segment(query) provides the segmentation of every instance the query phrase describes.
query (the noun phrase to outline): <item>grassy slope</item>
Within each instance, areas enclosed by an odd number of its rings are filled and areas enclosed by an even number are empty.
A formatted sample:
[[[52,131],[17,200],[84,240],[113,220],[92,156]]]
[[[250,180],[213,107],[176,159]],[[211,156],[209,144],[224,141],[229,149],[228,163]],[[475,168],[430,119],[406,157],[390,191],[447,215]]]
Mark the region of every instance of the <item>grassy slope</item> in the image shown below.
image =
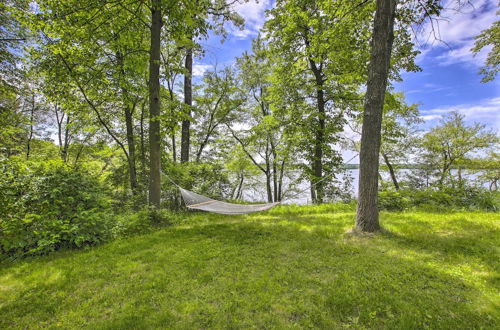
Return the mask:
[[[323,206],[319,207],[280,207],[270,212],[249,216],[220,216],[208,214],[192,214],[182,224],[162,229],[154,233],[114,242],[86,251],[67,251],[2,266],[0,273],[0,328],[46,326],[105,328],[143,328],[166,327],[184,328],[303,327],[337,328],[341,327],[410,328],[494,328],[500,326],[499,271],[500,214],[487,213],[382,213],[381,220],[388,232],[371,237],[350,236],[344,233],[352,226],[354,212],[344,207]]]

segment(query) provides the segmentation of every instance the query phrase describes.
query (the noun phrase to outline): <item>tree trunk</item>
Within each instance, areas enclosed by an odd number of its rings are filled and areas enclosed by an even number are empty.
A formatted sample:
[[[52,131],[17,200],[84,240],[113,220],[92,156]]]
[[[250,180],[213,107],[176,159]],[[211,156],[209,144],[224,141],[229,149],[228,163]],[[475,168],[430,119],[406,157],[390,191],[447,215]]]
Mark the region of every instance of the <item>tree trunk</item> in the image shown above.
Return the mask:
[[[146,150],[145,141],[144,124],[144,120],[145,114],[144,113],[145,105],[146,101],[145,100],[142,102],[141,109],[140,128],[140,132],[141,154],[141,169],[142,173],[141,184],[141,189],[144,189],[147,183],[146,164]]]
[[[315,134],[314,148],[312,166],[312,171],[314,176],[312,181],[317,184],[311,187],[311,196],[313,203],[317,203],[319,204],[323,202],[324,194],[324,182],[321,181],[323,174],[323,169],[322,165],[325,125],[325,100],[323,87],[324,81],[321,64],[319,67],[313,59],[309,58],[310,67],[315,77],[316,88],[317,108],[318,112],[317,116],[318,124]],[[309,47],[309,42],[306,38],[306,46]]]
[[[185,68],[186,72],[184,78],[184,102],[187,107],[187,114],[190,118],[191,114],[190,108],[192,105],[192,73],[193,57],[192,48],[188,48],[185,60]],[[189,161],[190,139],[190,120],[182,120],[181,145],[181,163]]]
[[[324,93],[322,89],[318,89],[317,93],[318,101],[317,99],[318,115],[318,127],[316,133],[315,143],[314,150],[314,165],[313,169],[314,173],[314,180],[316,183],[315,189],[316,193],[316,199],[312,202],[319,204],[323,203],[324,195],[324,182],[319,180],[322,180],[323,173],[323,169],[322,165],[324,137],[325,125],[325,108]]]
[[[271,136],[270,141],[271,141],[272,155],[273,159],[272,160],[272,166],[273,184],[274,202],[278,201],[279,200],[278,191],[278,177],[277,160],[277,156],[276,149]]]
[[[160,167],[161,163],[160,126],[159,115],[160,117],[160,82],[159,78],[160,64],[161,28],[162,24],[161,7],[161,0],[152,0],[151,14],[150,41],[149,79],[149,103],[150,107],[149,120],[149,137],[150,159],[149,197],[149,204],[158,209],[160,208],[161,194],[161,171]]]
[[[378,180],[379,158],[381,139],[381,132],[382,112],[387,84],[394,33],[395,8],[397,0],[377,0],[373,34],[371,44],[371,52],[368,70],[368,77],[363,119],[360,154],[359,187],[356,229],[365,232],[373,232],[380,229],[377,204],[378,194]]]
[[[268,201],[270,203],[274,202],[273,201],[273,194],[271,182],[271,173],[269,170],[266,174],[266,185]]]
[[[448,169],[448,156],[446,152],[444,152],[443,155],[443,164],[442,169],[438,183],[439,187],[442,188],[442,186],[446,177],[446,176]]]
[[[458,182],[460,187],[464,186],[463,185],[462,168],[464,167],[460,166],[459,165],[457,173],[458,177]]]
[[[270,139],[269,135],[267,136],[266,147],[265,155],[266,169],[265,173],[266,177],[266,185],[268,198],[268,202],[273,202],[273,191],[271,182],[272,180],[272,170],[271,172],[272,165],[271,163],[269,150],[270,144]]]
[[[240,181],[239,181],[236,197],[236,199],[240,199],[242,194],[242,188],[244,180],[244,175],[245,174],[241,173]]]
[[[392,181],[396,190],[399,190],[399,186],[395,173],[394,169],[392,165],[389,160],[388,156],[384,153],[382,153],[383,159],[389,170]]]
[[[310,189],[311,195],[311,199],[313,203],[316,201],[316,192],[314,184],[314,182],[312,179],[310,182]]]
[[[137,180],[136,161],[135,142],[133,128],[133,108],[135,108],[135,103],[132,109],[131,108],[129,102],[128,92],[124,85],[124,81],[123,80],[125,76],[124,63],[123,64],[124,58],[120,51],[116,53],[117,64],[119,68],[120,82],[121,89],[122,95],[122,100],[124,108],[125,121],[126,125],[126,134],[128,150],[129,155],[128,160],[130,187],[133,195],[137,194],[138,187]]]
[[[28,138],[27,145],[26,159],[29,159],[31,148],[31,143],[34,131],[34,123],[33,125],[34,120],[35,102],[35,94],[33,91],[32,100],[32,105],[30,113],[30,130]]]
[[[281,163],[279,177],[278,192],[277,201],[280,203],[283,197],[283,181],[285,165],[285,159],[283,159]]]
[[[311,182],[316,184],[311,186],[311,198],[313,202],[319,204],[323,202],[324,196],[324,182],[321,181],[323,173],[323,169],[322,165],[325,125],[325,106],[324,85],[325,79],[322,70],[323,63],[317,64],[313,58],[309,57],[308,59],[310,66],[315,78],[317,105],[318,114],[317,115],[318,125],[315,132],[315,139],[314,144],[313,159],[311,168],[314,176]],[[310,42],[308,36],[308,30],[305,31],[305,42],[306,48],[310,48]]]
[[[128,162],[129,168],[130,181],[130,185],[133,195],[137,194],[138,187],[137,183],[136,162],[135,142],[134,140],[132,110],[129,105],[126,105],[124,111],[125,112],[126,130],[127,142],[129,154]]]
[[[66,117],[66,122],[64,132],[64,142],[61,151],[61,155],[62,159],[65,163],[68,162],[68,152],[70,140],[69,134],[70,136],[69,130],[70,122],[70,118],[69,113]]]

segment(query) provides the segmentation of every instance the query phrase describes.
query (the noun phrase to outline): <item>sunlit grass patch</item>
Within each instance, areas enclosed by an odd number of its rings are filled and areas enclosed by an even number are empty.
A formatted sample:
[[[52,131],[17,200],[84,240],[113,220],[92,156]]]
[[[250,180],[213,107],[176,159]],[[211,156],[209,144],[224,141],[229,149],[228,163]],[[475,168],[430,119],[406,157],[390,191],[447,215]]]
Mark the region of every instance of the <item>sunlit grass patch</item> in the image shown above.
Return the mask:
[[[50,255],[2,265],[0,272],[0,328],[28,328],[36,326],[102,328],[288,328],[292,327],[333,328],[496,328],[499,323],[499,215],[492,213],[475,213],[383,212],[380,217],[384,232],[369,236],[352,236],[345,233],[354,223],[355,208],[338,206],[281,206],[271,211],[243,216],[221,216],[208,213],[190,212],[180,215],[177,224],[150,233],[123,239],[85,251],[63,251]]]

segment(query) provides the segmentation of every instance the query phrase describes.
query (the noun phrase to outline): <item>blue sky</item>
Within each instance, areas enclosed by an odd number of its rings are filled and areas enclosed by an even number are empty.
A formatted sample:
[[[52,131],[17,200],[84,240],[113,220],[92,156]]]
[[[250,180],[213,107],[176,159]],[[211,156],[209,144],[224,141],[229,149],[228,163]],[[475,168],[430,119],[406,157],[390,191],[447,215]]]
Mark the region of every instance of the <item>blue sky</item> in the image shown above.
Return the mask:
[[[473,6],[466,6],[457,11],[456,0],[445,1],[445,10],[435,31],[440,41],[435,39],[429,24],[425,24],[417,37],[417,46],[422,52],[417,58],[417,62],[424,71],[416,73],[403,73],[403,82],[394,84],[396,89],[405,92],[408,103],[419,103],[422,117],[425,121],[424,128],[435,126],[443,116],[452,111],[458,111],[465,115],[467,122],[480,122],[495,130],[500,131],[500,79],[485,84],[480,82],[481,78],[478,74],[479,69],[483,64],[489,48],[474,57],[470,50],[474,43],[474,37],[498,19],[495,13],[498,9],[497,0],[472,0]],[[205,50],[205,57],[195,60],[194,74],[200,76],[206,70],[216,65],[220,67],[230,64],[245,51],[251,49],[251,40],[255,38],[265,21],[265,10],[272,6],[273,0],[260,0],[258,3],[254,1],[238,5],[235,9],[246,21],[245,28],[241,31],[228,26],[229,35],[222,44],[220,36],[211,35],[209,39],[202,42]]]

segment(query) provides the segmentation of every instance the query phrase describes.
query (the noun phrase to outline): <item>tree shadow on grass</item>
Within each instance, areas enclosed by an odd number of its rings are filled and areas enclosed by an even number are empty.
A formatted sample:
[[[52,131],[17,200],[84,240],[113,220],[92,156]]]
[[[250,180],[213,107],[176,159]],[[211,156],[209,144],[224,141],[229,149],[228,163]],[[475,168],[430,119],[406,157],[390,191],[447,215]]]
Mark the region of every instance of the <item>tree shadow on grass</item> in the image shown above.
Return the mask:
[[[18,281],[15,294],[0,304],[0,326],[28,326],[34,322],[51,326],[61,322],[66,325],[109,328],[115,326],[207,328],[214,327],[304,327],[337,328],[342,326],[388,328],[430,328],[493,327],[498,324],[498,316],[488,311],[489,306],[479,306],[483,294],[460,279],[428,266],[423,262],[385,254],[369,241],[346,240],[335,229],[333,237],[326,235],[320,226],[308,232],[296,224],[243,222],[235,224],[212,224],[187,228],[171,227],[159,232],[101,246],[91,251],[63,253],[58,256],[34,259],[0,272],[0,281],[11,275]],[[402,250],[421,247],[402,244],[404,238],[394,236],[396,247]]]

